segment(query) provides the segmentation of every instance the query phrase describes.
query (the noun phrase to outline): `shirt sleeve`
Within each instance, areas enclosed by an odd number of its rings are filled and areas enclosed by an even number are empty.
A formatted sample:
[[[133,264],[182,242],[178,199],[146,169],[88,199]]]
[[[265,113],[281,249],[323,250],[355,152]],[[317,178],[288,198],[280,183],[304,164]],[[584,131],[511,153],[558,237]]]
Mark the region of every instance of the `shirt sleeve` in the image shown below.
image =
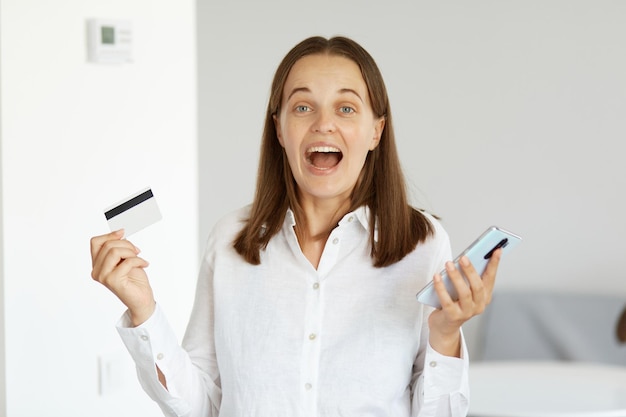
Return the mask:
[[[428,316],[434,310],[426,305],[422,310],[422,326],[420,334],[420,346],[427,347],[420,350],[414,364],[412,383],[412,417],[465,417],[469,410],[469,358],[462,330],[461,333],[461,353],[460,358],[445,356],[440,354],[431,347],[428,341],[429,334],[428,323]],[[451,259],[451,249],[448,235],[440,227],[439,223],[435,223],[439,229],[437,233],[441,239],[437,253],[433,258],[433,268],[432,275],[442,269],[446,261]]]
[[[117,323],[117,330],[136,365],[139,382],[146,393],[158,404],[165,416],[174,417],[216,416],[219,405],[221,394],[219,387],[205,374],[192,363],[187,351],[180,346],[176,337],[160,306],[158,304],[153,314],[146,322],[136,327],[131,327],[129,315],[127,311]],[[167,384],[167,389],[158,381],[157,366],[165,376]]]
[[[439,354],[429,344],[426,350],[422,371],[417,380],[413,394],[412,415],[418,417],[434,416],[441,417],[447,416],[454,417],[466,416],[469,409],[469,380],[468,375],[469,361],[465,342],[462,336],[462,343],[461,358],[450,357]]]
[[[118,321],[117,330],[135,362],[140,383],[144,390],[160,407],[167,417],[217,417],[222,401],[221,381],[215,346],[214,322],[215,318],[214,283],[216,251],[222,248],[232,251],[230,236],[239,231],[240,223],[229,220],[224,222],[220,229],[212,231],[208,239],[197,280],[194,303],[185,334],[180,344],[158,302],[152,317],[139,326],[132,328],[128,312]],[[167,388],[163,387],[158,378],[157,367],[165,377]]]

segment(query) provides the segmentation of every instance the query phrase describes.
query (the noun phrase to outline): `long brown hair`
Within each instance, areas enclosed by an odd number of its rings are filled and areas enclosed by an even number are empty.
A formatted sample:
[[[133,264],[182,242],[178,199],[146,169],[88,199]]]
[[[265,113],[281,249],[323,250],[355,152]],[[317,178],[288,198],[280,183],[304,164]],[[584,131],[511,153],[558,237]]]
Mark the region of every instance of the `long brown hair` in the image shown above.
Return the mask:
[[[292,67],[300,58],[315,54],[327,54],[345,57],[352,60],[359,66],[368,90],[374,116],[386,119],[379,145],[374,150],[369,152],[357,183],[352,193],[350,211],[364,205],[368,206],[371,212],[370,225],[370,236],[371,254],[374,266],[381,267],[390,265],[400,260],[434,232],[433,226],[421,212],[411,207],[408,202],[405,182],[397,152],[387,91],[381,74],[375,62],[368,52],[353,40],[343,37],[335,37],[328,39],[321,37],[311,37],[301,42],[290,50],[278,67],[273,80],[265,119],[255,197],[252,206],[250,216],[234,242],[234,249],[251,264],[260,264],[260,251],[266,248],[271,238],[281,229],[288,208],[293,209],[296,220],[305,218],[297,197],[297,187],[284,151],[278,140],[273,117],[279,113],[285,82]],[[377,242],[373,239],[376,226],[378,230]]]

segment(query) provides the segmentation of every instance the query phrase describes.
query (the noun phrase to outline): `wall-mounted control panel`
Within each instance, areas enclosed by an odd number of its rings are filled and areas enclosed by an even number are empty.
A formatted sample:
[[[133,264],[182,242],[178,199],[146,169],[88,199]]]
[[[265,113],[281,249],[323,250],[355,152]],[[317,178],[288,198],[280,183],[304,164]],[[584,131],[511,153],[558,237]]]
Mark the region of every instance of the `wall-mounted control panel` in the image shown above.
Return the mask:
[[[87,21],[88,43],[88,61],[95,63],[118,64],[132,62],[132,26],[130,21],[126,20],[102,19],[90,19]]]

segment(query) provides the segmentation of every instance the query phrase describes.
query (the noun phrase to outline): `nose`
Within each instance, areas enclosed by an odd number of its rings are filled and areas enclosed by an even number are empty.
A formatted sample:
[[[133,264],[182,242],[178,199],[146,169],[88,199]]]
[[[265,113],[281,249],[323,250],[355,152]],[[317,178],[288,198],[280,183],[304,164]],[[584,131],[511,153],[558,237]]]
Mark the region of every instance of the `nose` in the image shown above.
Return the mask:
[[[317,118],[316,118],[312,127],[314,132],[323,134],[335,132],[336,128],[334,117],[333,118],[334,114],[332,112],[325,110],[320,110],[317,114]]]

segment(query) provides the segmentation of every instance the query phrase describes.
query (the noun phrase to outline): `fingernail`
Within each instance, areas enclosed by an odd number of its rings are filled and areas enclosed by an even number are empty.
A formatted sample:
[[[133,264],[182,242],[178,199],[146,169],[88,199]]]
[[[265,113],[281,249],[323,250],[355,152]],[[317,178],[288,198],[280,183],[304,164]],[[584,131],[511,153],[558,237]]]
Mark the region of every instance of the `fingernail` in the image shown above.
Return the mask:
[[[467,256],[462,256],[464,257],[461,257],[460,261],[463,266],[468,266],[469,264],[469,258],[468,260]]]

